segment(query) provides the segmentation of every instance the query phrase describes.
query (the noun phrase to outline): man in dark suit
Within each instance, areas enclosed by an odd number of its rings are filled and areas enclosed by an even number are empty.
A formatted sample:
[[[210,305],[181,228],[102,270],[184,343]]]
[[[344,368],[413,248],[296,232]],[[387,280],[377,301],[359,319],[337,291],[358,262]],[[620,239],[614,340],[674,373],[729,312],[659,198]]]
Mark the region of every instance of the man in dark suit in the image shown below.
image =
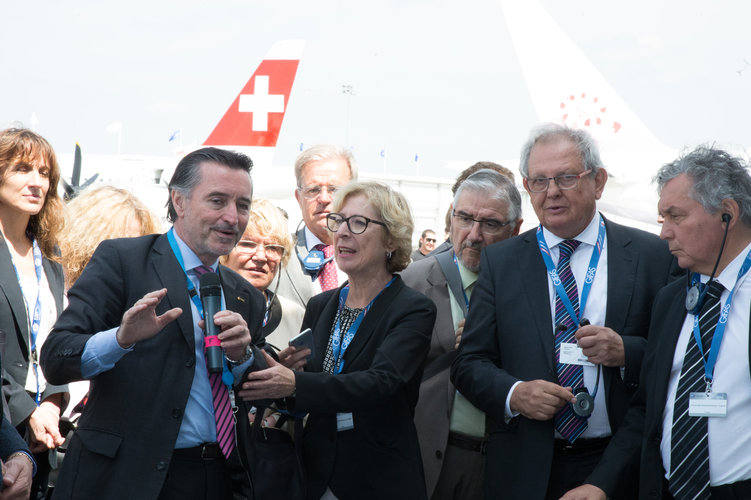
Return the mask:
[[[327,290],[337,287],[346,280],[346,276],[337,267],[333,257],[332,237],[326,226],[326,216],[331,212],[331,206],[336,190],[352,180],[357,180],[357,170],[351,152],[345,148],[332,145],[316,145],[305,150],[297,158],[295,164],[295,175],[297,183],[295,197],[299,204],[303,219],[295,233],[295,254],[281,271],[278,294],[296,302],[304,308],[312,296]]]
[[[476,282],[480,263],[480,251],[490,244],[518,235],[522,223],[520,194],[511,180],[496,171],[485,169],[474,173],[459,186],[452,204],[452,217],[450,229],[453,250],[411,264],[402,274],[405,284],[425,294],[436,304],[438,312],[414,418],[419,438],[428,495],[433,500],[461,498],[467,500],[483,498],[482,480],[485,463],[484,449],[486,441],[485,415],[457,392],[449,379],[449,370],[461,336],[469,298]]]
[[[168,208],[173,227],[167,234],[106,241],[100,245],[81,277],[68,293],[69,303],[42,349],[42,365],[46,378],[54,383],[91,379],[90,395],[69,448],[55,488],[55,498],[162,499],[191,498],[226,499],[235,492],[249,497],[250,482],[244,470],[243,442],[234,442],[233,387],[257,356],[250,343],[261,344],[260,329],[263,316],[263,298],[245,279],[217,263],[219,256],[227,254],[241,237],[248,221],[252,192],[250,173],[252,162],[245,155],[213,148],[202,148],[181,159],[170,182]],[[223,309],[213,316],[223,353],[224,374],[209,374],[205,363],[202,303],[198,297],[200,274],[216,270],[220,276]],[[237,426],[248,426],[247,411],[242,405],[237,412]]]
[[[520,172],[541,225],[536,229],[491,246],[483,253],[479,281],[474,291],[458,355],[452,366],[452,379],[460,392],[490,419],[485,488],[487,498],[556,499],[573,486],[580,485],[595,466],[612,433],[618,428],[638,381],[652,301],[658,290],[668,282],[672,260],[666,245],[653,235],[606,221],[595,209],[608,177],[591,136],[585,132],[548,123],[534,131],[522,151]],[[624,474],[627,487],[638,479],[632,474]],[[583,404],[573,407],[576,392]],[[593,409],[590,416],[581,410]],[[628,499],[628,489],[620,491]]]
[[[566,499],[603,498],[617,490],[617,477],[625,467],[640,463],[640,498],[751,499],[751,434],[748,424],[751,419],[751,387],[749,349],[751,282],[747,278],[751,248],[751,179],[744,161],[720,150],[701,147],[661,168],[656,177],[660,194],[658,208],[663,220],[661,237],[667,241],[680,266],[693,272],[688,283],[681,279],[664,288],[655,299],[647,349],[640,384],[623,424],[613,438],[600,463],[582,487],[568,493]],[[705,359],[702,363],[697,336],[701,339]]]

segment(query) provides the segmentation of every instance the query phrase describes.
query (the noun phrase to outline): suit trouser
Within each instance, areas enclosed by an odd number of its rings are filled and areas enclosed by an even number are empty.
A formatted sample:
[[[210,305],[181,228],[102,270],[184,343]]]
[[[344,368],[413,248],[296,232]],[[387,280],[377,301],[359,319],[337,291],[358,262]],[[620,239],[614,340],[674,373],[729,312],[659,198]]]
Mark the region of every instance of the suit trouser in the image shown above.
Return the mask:
[[[220,454],[213,458],[207,459],[200,456],[190,456],[181,450],[176,450],[172,457],[164,484],[158,500],[228,500],[232,498],[232,479],[225,458]]]
[[[590,449],[582,447],[579,451],[566,451],[557,446],[554,452],[547,492],[546,499],[551,500],[557,500],[562,497],[564,493],[583,484],[585,480],[599,462],[607,443],[603,442],[601,446],[599,442],[597,446]],[[583,439],[579,444],[588,441]]]
[[[456,499],[469,500],[482,500],[484,496],[484,483],[485,455],[478,451],[466,449],[453,445],[449,443],[446,448],[442,467],[437,484],[430,500],[452,500]]]

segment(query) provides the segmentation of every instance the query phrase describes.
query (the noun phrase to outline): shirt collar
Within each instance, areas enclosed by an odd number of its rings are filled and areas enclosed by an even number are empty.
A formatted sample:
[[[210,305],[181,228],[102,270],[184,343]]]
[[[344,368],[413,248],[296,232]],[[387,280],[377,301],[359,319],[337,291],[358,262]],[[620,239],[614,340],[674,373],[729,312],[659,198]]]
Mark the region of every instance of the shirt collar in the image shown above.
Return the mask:
[[[307,226],[304,227],[306,242],[306,247],[308,251],[312,250],[317,244],[327,245],[319,239]]]
[[[588,245],[595,246],[598,236],[599,230],[600,214],[596,212],[586,228],[581,233],[572,239],[577,240]],[[551,248],[558,246],[565,239],[556,235],[543,226],[543,234],[548,247]]]
[[[476,282],[479,274],[475,273],[468,269],[458,259],[456,260],[460,276],[463,289],[467,290],[466,289]]]
[[[732,290],[736,283],[738,273],[749,251],[751,251],[751,242],[730,262],[716,278],[725,288],[727,290]],[[706,275],[701,275],[701,281],[706,283],[710,277]]]
[[[177,232],[173,230],[174,237],[182,256],[186,272],[204,264],[193,251],[180,237]],[[215,273],[218,266],[218,258],[210,267]]]

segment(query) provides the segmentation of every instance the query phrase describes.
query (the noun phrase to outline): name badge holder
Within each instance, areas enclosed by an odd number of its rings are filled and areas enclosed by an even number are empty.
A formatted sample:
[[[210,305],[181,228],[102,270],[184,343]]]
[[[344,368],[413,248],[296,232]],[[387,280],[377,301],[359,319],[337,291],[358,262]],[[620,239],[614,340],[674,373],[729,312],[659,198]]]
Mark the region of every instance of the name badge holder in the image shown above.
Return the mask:
[[[712,392],[713,374],[720,348],[723,338],[734,293],[738,286],[745,278],[751,266],[751,251],[749,251],[738,273],[735,284],[722,308],[713,336],[708,353],[705,355],[701,338],[698,313],[694,315],[693,336],[700,352],[704,368],[704,376],[706,384],[705,392],[690,392],[689,397],[689,406],[688,411],[690,417],[727,417],[727,393],[718,393]]]

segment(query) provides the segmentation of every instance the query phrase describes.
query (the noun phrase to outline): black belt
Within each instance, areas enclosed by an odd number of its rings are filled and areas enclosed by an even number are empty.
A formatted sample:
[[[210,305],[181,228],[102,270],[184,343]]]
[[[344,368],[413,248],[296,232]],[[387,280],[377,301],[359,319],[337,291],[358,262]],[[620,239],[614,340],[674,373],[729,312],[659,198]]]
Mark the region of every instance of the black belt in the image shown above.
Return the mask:
[[[202,460],[210,461],[224,458],[218,443],[205,443],[196,447],[186,448],[178,448],[173,451],[173,458],[185,459]]]
[[[600,438],[584,439],[580,438],[571,443],[563,439],[554,439],[554,453],[571,456],[604,451],[610,441],[611,437],[602,437]]]
[[[710,487],[711,495],[712,499],[723,500],[747,499],[751,498],[751,479],[748,479],[728,484]]]
[[[478,452],[482,454],[486,454],[487,440],[473,437],[453,432],[449,432],[448,444],[467,450]]]

